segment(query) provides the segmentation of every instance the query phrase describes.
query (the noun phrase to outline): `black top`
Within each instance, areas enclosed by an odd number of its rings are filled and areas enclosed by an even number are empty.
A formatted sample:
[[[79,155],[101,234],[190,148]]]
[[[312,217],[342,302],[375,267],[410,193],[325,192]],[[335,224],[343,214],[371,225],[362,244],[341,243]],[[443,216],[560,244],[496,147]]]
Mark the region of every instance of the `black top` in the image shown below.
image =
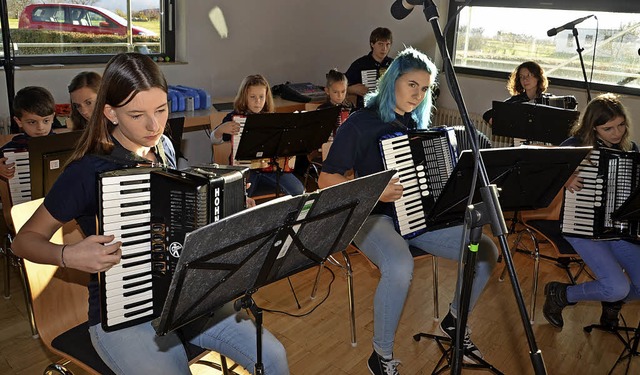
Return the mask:
[[[393,60],[393,59],[387,56],[380,63],[373,58],[371,51],[368,54],[357,59],[352,63],[344,75],[347,77],[349,86],[363,83],[361,72],[367,70],[376,70],[376,78],[379,79],[389,66]],[[358,95],[357,98],[356,108],[360,109],[364,107],[364,98]]]
[[[115,142],[115,146],[110,158],[101,156],[89,154],[80,159],[69,164],[58,178],[45,198],[44,205],[50,214],[57,220],[64,223],[76,219],[85,236],[96,235],[96,217],[98,213],[98,174],[104,172],[125,168],[135,161],[148,162],[123,148],[119,143]],[[100,308],[99,287],[96,274],[92,274],[89,283],[89,324],[94,325],[100,323]],[[170,140],[164,135],[161,139],[169,168],[176,168],[175,152]]]
[[[339,128],[326,160],[323,162],[322,171],[328,173],[335,173],[343,175],[348,170],[353,169],[356,177],[361,177],[385,170],[383,159],[380,149],[379,141],[382,136],[398,132],[406,133],[408,129],[416,129],[417,125],[408,112],[404,116],[396,115],[397,122],[384,123],[373,110],[365,109],[353,113]],[[393,217],[393,210],[392,203],[378,202],[372,213],[385,214]]]

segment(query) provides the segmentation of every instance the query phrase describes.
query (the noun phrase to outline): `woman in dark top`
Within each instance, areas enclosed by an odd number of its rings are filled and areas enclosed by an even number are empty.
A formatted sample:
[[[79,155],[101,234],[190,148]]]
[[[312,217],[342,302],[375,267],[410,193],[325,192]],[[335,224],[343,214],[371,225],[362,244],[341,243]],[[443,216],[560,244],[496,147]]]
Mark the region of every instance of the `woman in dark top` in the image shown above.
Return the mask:
[[[508,91],[512,96],[504,101],[510,103],[518,103],[534,101],[540,103],[540,100],[548,87],[548,80],[542,67],[534,61],[528,61],[521,64],[510,74],[507,86]],[[483,119],[490,125],[492,125],[493,119],[493,109],[489,109],[483,115]]]
[[[104,362],[117,374],[189,374],[188,360],[181,338],[195,345],[218,352],[229,357],[248,369],[253,369],[256,361],[256,333],[254,323],[245,315],[235,313],[229,303],[213,315],[197,320],[178,332],[174,331],[164,336],[157,336],[149,321],[113,331],[105,331],[100,323],[100,303],[97,273],[107,270],[121,262],[122,253],[121,244],[112,234],[97,235],[96,218],[99,203],[97,175],[102,172],[134,166],[158,166],[175,167],[175,154],[170,142],[163,134],[168,118],[167,95],[167,83],[160,69],[148,56],[136,53],[127,53],[114,56],[106,67],[93,114],[68,165],[45,198],[44,202],[16,236],[12,248],[17,255],[35,262],[72,268],[91,273],[89,288],[89,330],[93,346]],[[282,345],[273,335],[265,331],[263,335],[263,360],[266,373],[288,374],[286,354]],[[87,238],[77,243],[58,245],[48,241],[64,223],[76,219]]]
[[[565,236],[566,239],[589,267],[595,276],[595,280],[574,285],[550,281],[545,287],[546,300],[543,309],[543,313],[548,322],[555,327],[562,329],[563,325],[562,310],[568,305],[583,301],[602,301],[601,324],[610,327],[618,326],[618,315],[624,301],[640,299],[640,245],[627,240],[598,240],[569,236]],[[571,130],[572,137],[563,142],[561,146],[592,146],[596,148],[611,148],[623,151],[638,151],[637,145],[631,141],[629,131],[631,126],[626,110],[618,97],[612,94],[604,94],[595,98],[587,105],[581,120]],[[583,189],[583,180],[575,174],[564,186],[572,194]]]

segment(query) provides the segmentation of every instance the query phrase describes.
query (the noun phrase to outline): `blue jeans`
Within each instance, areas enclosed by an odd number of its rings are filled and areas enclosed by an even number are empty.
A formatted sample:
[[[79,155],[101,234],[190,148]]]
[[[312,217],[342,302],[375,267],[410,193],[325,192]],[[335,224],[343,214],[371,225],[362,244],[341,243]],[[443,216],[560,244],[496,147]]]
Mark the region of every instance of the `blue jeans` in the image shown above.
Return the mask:
[[[190,374],[188,359],[181,341],[176,333],[172,332],[164,336],[157,336],[149,321],[148,322],[112,332],[105,332],[99,324],[89,328],[93,346],[106,364],[117,374]],[[219,353],[231,359],[253,374],[256,358],[256,329],[254,324],[244,312],[235,313],[232,303],[228,303],[219,310],[208,320],[201,319],[184,328],[184,338],[193,344]],[[265,329],[262,336],[263,363],[266,374],[289,374],[285,348],[272,334]]]
[[[276,190],[276,173],[272,172],[268,173],[263,173],[255,170],[251,170],[249,180],[251,184],[247,192],[248,196],[250,197],[264,193],[274,193]],[[304,194],[304,189],[303,185],[300,181],[293,173],[281,173],[279,179],[279,184],[280,190],[283,195],[290,195],[294,196]]]
[[[414,263],[408,245],[417,247],[435,256],[460,261],[461,245],[464,232],[462,225],[424,233],[407,241],[396,232],[391,218],[385,215],[371,215],[354,238],[354,242],[365,255],[380,269],[381,277],[374,298],[374,329],[373,346],[378,354],[387,357],[392,356],[395,334],[412,278]],[[480,244],[470,302],[470,310],[475,305],[495,266],[498,254],[497,248],[491,239],[483,235]],[[458,298],[456,293],[450,308],[453,315],[457,316]]]
[[[567,288],[567,300],[571,303],[587,300],[613,302],[623,300],[634,300],[640,298],[640,245],[622,240],[600,241],[582,238],[566,236],[565,238],[572,246],[592,271],[596,280],[578,284]]]

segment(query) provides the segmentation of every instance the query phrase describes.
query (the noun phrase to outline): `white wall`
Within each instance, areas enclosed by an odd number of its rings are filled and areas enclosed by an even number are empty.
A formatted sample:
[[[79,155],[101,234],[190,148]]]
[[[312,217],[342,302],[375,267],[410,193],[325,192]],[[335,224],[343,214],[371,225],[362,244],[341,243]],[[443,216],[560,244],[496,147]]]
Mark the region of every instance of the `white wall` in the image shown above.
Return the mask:
[[[323,1],[269,0],[177,0],[178,32],[178,64],[163,64],[162,68],[170,84],[182,84],[205,88],[214,96],[234,96],[242,78],[250,74],[260,73],[265,75],[272,85],[287,82],[311,82],[324,85],[325,72],[334,67],[345,71],[351,62],[369,51],[368,39],[371,30],[379,26],[389,27],[395,35],[391,55],[395,55],[405,44],[415,46],[433,56],[435,45],[430,27],[419,8],[402,21],[394,20],[390,14],[391,0],[327,0]],[[80,71],[90,69],[101,72],[104,65],[38,68],[26,67],[16,71],[15,90],[28,85],[40,85],[48,87],[58,103],[69,102],[66,87],[70,79]],[[209,21],[208,14],[215,5],[223,11],[229,31],[228,38],[222,39]],[[0,116],[8,115],[6,100],[0,100]],[[6,95],[3,73],[0,80],[0,94]],[[446,5],[440,10],[446,15]]]

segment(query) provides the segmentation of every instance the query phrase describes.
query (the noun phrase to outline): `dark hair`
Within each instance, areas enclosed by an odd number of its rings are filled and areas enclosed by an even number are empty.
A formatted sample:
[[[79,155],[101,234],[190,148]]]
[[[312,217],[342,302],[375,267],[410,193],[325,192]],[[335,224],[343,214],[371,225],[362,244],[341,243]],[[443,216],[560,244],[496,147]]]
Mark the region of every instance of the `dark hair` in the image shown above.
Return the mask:
[[[55,113],[55,102],[53,96],[46,88],[37,86],[27,86],[17,92],[13,101],[13,108],[14,114],[19,120],[27,112],[35,114],[42,117],[49,116]]]
[[[392,43],[393,43],[392,34],[391,30],[387,28],[383,27],[378,27],[372,31],[370,35],[370,44],[374,44],[379,41],[383,41],[387,40]]]
[[[246,76],[241,83],[234,101],[234,110],[239,113],[246,113],[248,110],[247,100],[248,102],[248,88],[254,86],[262,86],[266,87],[266,97],[265,104],[261,112],[262,113],[271,113],[275,111],[275,107],[272,92],[269,84],[265,77],[259,74]]]
[[[529,70],[538,81],[537,86],[536,95],[539,96],[547,90],[549,84],[543,68],[538,63],[531,61],[527,61],[522,63],[510,74],[507,87],[511,95],[517,95],[523,93],[525,90],[520,81],[519,76],[521,69],[525,68],[525,69]]]
[[[330,87],[333,83],[339,82],[343,82],[348,83],[348,81],[346,75],[335,68],[332,68],[326,75],[326,88]]]
[[[583,146],[596,146],[596,127],[604,124],[618,117],[623,117],[625,125],[627,130],[618,145],[622,151],[630,151],[632,146],[630,138],[630,131],[631,127],[629,115],[627,113],[626,109],[617,95],[610,93],[606,93],[598,96],[590,101],[585,109],[580,121],[572,127],[570,134],[580,139]]]
[[[86,87],[97,93],[102,79],[99,73],[89,71],[84,71],[79,73],[73,78],[68,86],[68,91],[70,94],[75,91]],[[78,111],[72,102],[70,118],[73,124],[75,129],[84,129],[88,122]]]
[[[79,146],[74,153],[71,160],[79,159],[88,153],[103,154],[109,154],[113,148],[113,143],[110,135],[116,126],[107,119],[103,112],[106,105],[117,108],[127,105],[139,92],[148,90],[152,88],[161,88],[165,93],[169,91],[166,79],[156,63],[149,56],[138,53],[123,53],[115,56],[107,63],[98,93],[94,110],[86,128],[78,142]]]

